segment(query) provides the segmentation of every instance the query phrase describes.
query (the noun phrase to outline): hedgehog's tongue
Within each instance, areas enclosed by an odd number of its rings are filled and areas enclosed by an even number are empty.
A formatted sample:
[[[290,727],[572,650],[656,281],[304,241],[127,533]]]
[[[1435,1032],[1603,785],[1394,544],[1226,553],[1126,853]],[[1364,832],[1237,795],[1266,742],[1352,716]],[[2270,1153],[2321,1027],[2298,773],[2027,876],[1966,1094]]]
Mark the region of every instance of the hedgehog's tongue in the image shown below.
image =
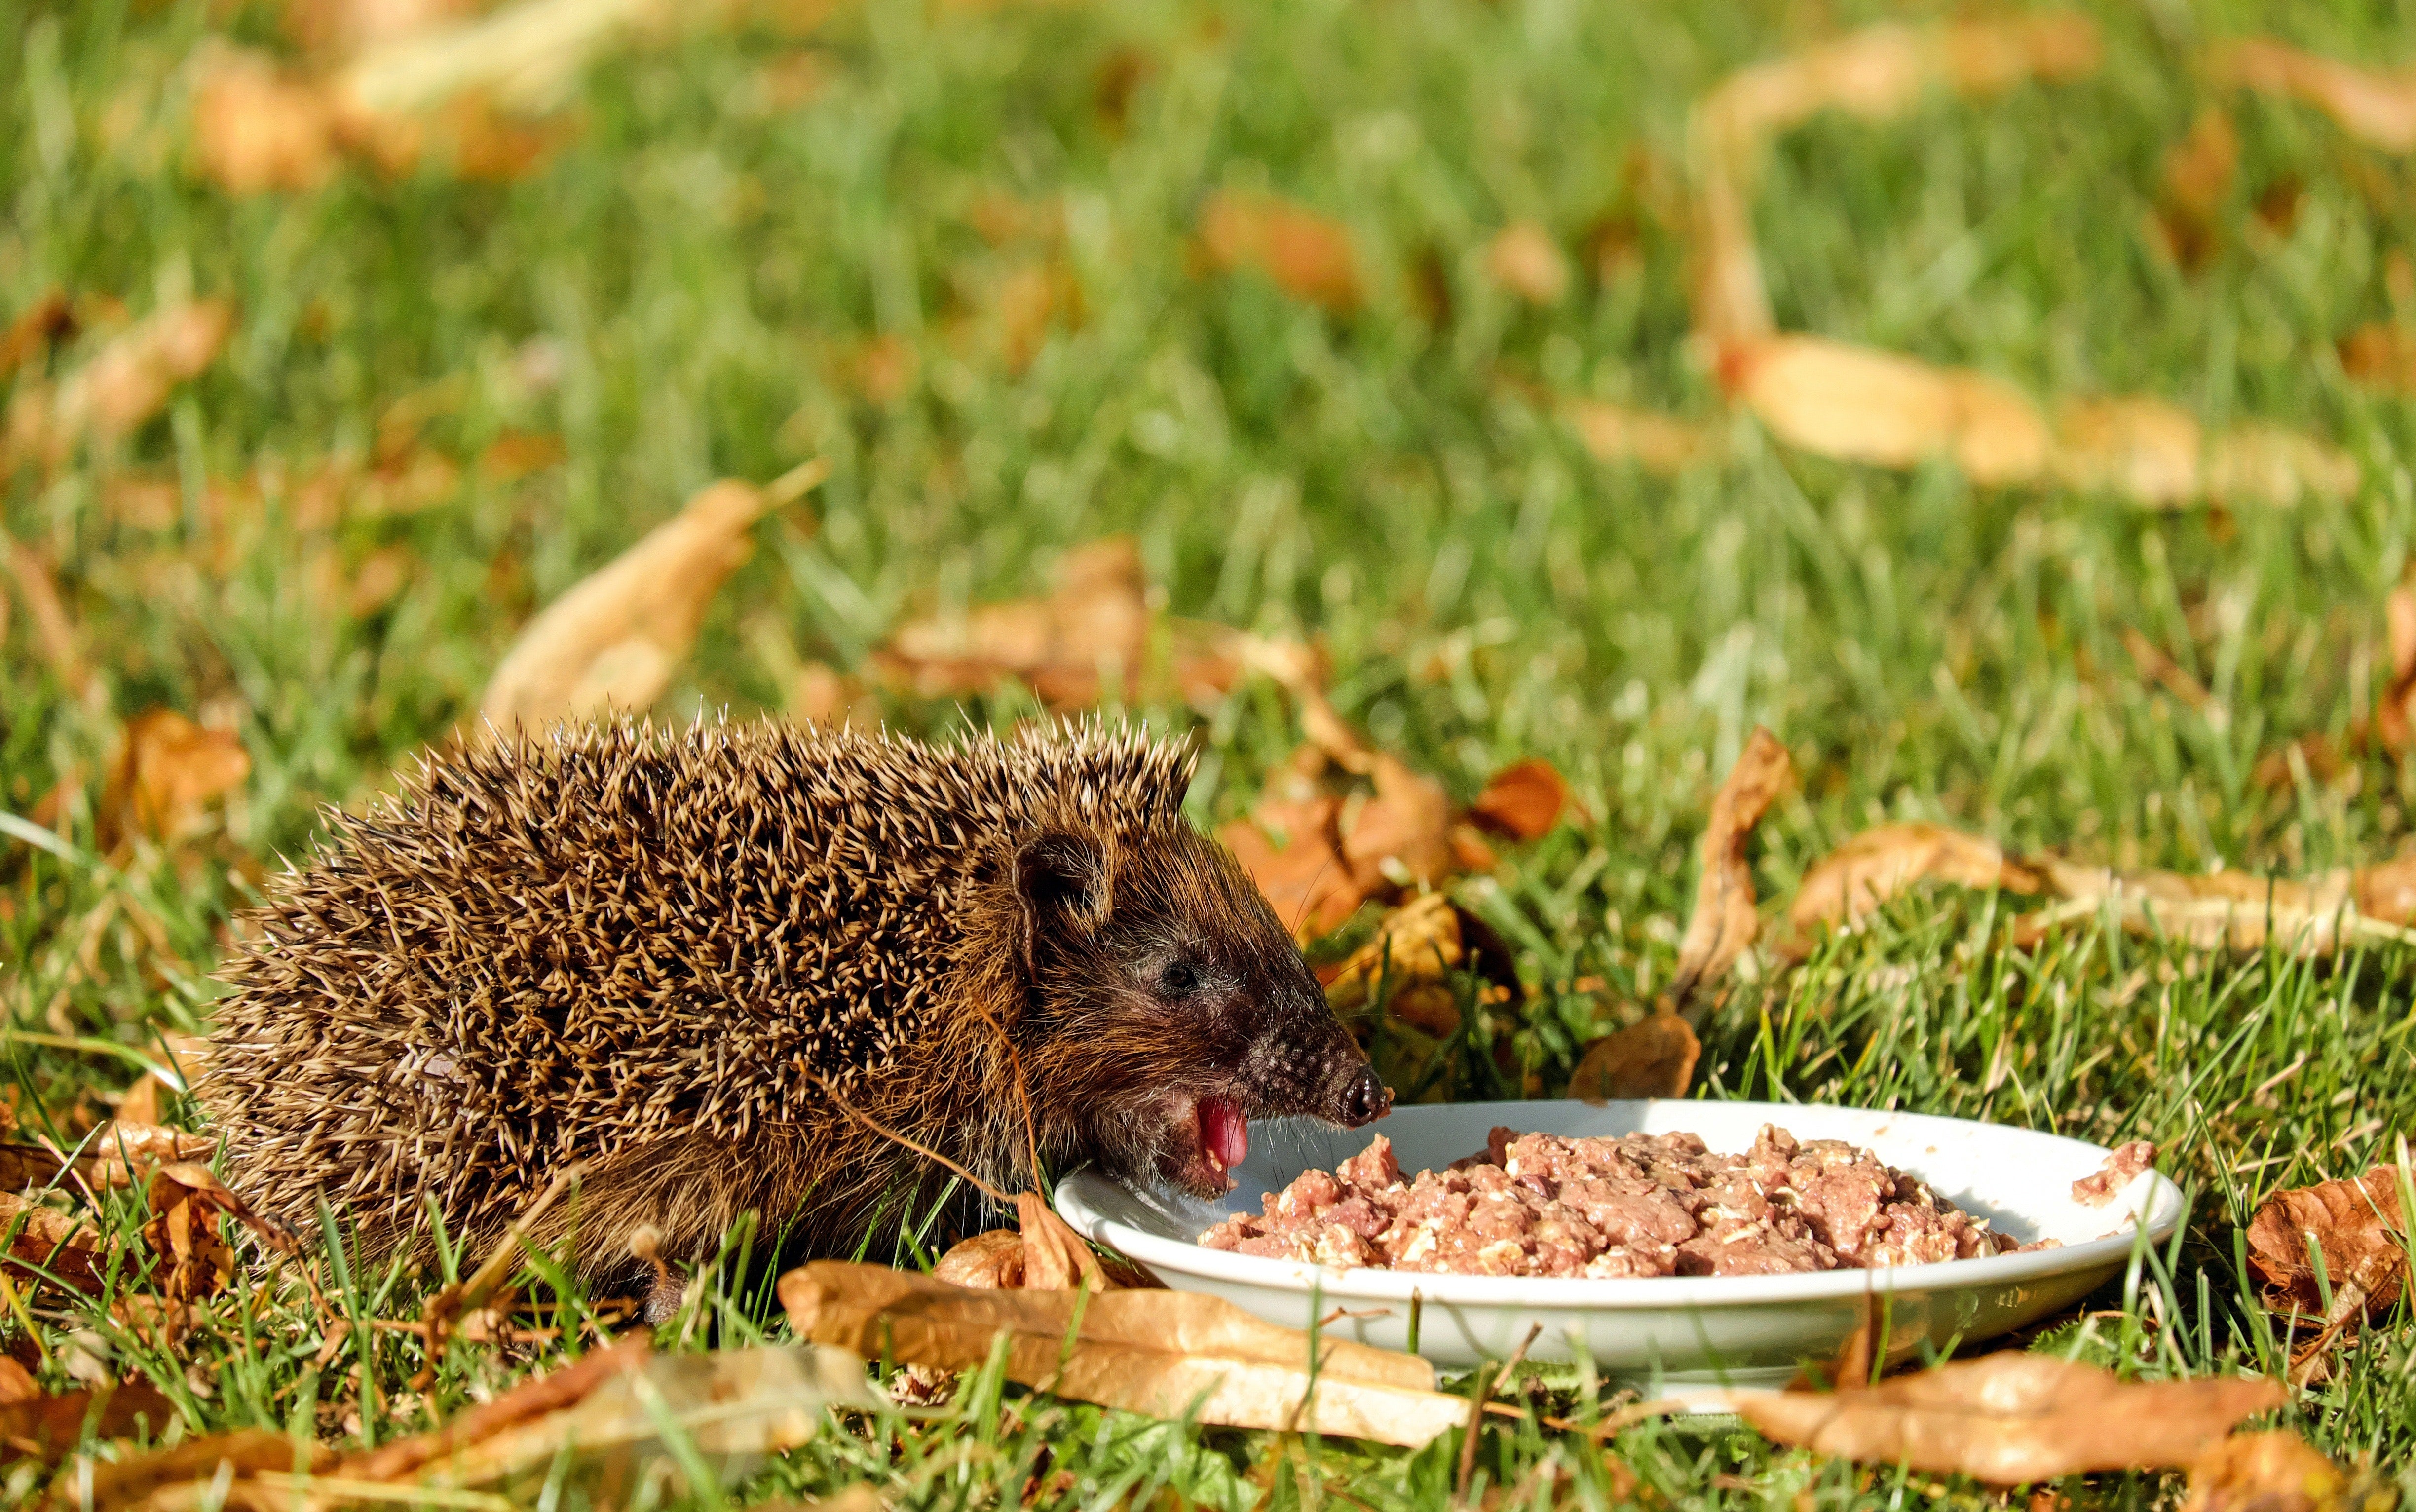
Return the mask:
[[[1212,1170],[1220,1174],[1246,1158],[1248,1144],[1247,1126],[1240,1108],[1232,1099],[1213,1096],[1200,1099],[1197,1110],[1201,1148]]]

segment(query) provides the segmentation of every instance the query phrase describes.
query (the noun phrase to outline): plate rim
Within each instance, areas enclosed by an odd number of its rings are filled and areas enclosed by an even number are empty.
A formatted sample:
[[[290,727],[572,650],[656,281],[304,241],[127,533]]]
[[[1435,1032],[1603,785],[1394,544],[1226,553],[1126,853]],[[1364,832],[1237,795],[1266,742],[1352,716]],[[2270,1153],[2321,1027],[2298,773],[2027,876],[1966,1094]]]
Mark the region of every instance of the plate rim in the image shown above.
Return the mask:
[[[2013,1285],[2120,1263],[2142,1244],[2162,1247],[2186,1219],[2190,1206],[2186,1194],[2160,1171],[2143,1172],[2150,1187],[2133,1205],[2134,1218],[2119,1233],[2054,1249],[1892,1267],[1856,1268],[1760,1277],[1670,1277],[1608,1279],[1550,1277],[1495,1277],[1324,1265],[1207,1249],[1196,1243],[1167,1238],[1106,1216],[1092,1201],[1093,1192],[1121,1192],[1145,1202],[1144,1195],[1094,1169],[1084,1167],[1059,1181],[1052,1204],[1077,1230],[1154,1270],[1216,1282],[1332,1298],[1434,1305],[1598,1310],[1642,1310],[1849,1300],[1866,1295],[1913,1294]],[[1682,1099],[1624,1099],[1586,1106],[1647,1110],[1659,1103],[1799,1113],[1808,1108],[2004,1130],[2106,1157],[2112,1149],[2048,1131],[1940,1114],[1830,1105]],[[1434,1104],[1465,1110],[1512,1110],[1576,1099]]]

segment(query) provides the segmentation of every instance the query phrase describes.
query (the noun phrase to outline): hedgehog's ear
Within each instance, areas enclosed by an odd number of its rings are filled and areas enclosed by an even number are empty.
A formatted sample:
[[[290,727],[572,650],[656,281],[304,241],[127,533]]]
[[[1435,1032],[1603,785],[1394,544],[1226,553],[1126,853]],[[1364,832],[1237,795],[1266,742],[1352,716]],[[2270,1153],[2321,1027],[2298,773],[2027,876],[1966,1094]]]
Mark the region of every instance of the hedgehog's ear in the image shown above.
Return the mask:
[[[1069,831],[1049,831],[1030,839],[1018,853],[1015,863],[1016,888],[1023,908],[1019,937],[1026,970],[1035,968],[1037,938],[1052,927],[1065,925],[1088,933],[1105,922],[1109,910],[1110,889],[1106,855],[1095,838]]]

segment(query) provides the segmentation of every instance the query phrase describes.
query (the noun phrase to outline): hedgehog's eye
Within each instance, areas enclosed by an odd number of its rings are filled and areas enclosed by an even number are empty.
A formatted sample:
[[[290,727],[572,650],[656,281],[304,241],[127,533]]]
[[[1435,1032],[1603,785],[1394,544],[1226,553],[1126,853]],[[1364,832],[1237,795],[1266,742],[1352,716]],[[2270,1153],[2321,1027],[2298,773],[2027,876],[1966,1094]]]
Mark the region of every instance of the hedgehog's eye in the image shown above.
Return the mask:
[[[1160,990],[1168,998],[1186,998],[1197,990],[1200,985],[1200,976],[1197,969],[1188,960],[1177,959],[1164,967],[1160,978]]]

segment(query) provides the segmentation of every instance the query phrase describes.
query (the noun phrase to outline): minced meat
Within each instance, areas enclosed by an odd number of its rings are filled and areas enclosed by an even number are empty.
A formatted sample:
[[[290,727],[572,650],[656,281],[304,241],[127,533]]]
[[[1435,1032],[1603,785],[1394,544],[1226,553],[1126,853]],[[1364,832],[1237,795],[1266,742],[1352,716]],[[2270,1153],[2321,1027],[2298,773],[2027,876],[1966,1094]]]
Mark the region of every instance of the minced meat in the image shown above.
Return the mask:
[[[2022,1247],[1863,1149],[1836,1141],[1803,1141],[1765,1125],[1745,1155],[1714,1155],[1692,1133],[1578,1139],[1494,1127],[1485,1152],[1406,1182],[1385,1137],[1330,1172],[1311,1170],[1263,1201],[1263,1214],[1234,1217],[1209,1229],[1199,1241],[1209,1248],[1325,1264],[1482,1275],[1614,1278],[1761,1275],[1902,1264],[1993,1255]]]
[[[2151,1167],[2158,1149],[2150,1142],[2136,1141],[2123,1144],[2110,1153],[2097,1172],[2075,1181],[2070,1189],[2073,1202],[2094,1208],[2108,1205],[2142,1172]]]

